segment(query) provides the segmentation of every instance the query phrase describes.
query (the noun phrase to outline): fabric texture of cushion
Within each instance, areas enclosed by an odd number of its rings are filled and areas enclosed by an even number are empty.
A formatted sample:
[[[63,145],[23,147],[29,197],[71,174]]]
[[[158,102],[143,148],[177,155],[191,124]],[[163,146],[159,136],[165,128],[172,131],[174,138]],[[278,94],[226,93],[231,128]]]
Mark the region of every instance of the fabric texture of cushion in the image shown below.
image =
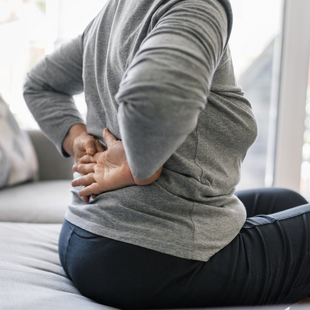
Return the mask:
[[[37,158],[29,136],[25,132],[20,129],[15,119],[4,100],[0,96],[0,188],[6,186],[12,185],[36,178],[38,169]]]
[[[63,221],[66,210],[71,201],[72,195],[70,191],[71,187],[71,180],[54,180],[50,181],[46,181],[27,183],[2,189],[0,192],[0,221],[13,222],[45,223],[62,223]]]
[[[104,310],[115,309],[97,303],[81,295],[77,289],[73,285],[72,281],[68,279],[60,263],[58,255],[58,238],[62,224],[0,223],[0,242],[1,246],[0,257],[0,309],[11,310],[22,310],[26,309],[39,310],[74,310],[78,309],[89,310]]]

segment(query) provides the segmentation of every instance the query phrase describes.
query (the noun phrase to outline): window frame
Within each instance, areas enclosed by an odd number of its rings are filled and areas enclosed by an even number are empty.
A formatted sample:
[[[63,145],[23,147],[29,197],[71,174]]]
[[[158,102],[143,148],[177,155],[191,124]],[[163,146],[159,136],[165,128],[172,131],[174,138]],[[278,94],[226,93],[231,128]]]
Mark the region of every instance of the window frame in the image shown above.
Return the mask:
[[[279,96],[277,132],[276,146],[274,162],[274,180],[273,185],[279,187],[286,187],[299,191],[302,159],[303,135],[305,128],[304,124],[305,118],[305,108],[306,102],[309,65],[310,45],[310,20],[309,16],[310,8],[310,0],[286,0],[285,4],[283,30],[282,57]]]

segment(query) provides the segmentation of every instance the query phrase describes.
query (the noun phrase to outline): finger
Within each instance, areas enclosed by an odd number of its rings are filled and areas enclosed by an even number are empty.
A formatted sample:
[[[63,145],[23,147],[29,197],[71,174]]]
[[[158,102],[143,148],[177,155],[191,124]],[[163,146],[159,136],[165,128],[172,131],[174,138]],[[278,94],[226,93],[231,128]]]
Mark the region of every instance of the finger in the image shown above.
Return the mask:
[[[74,158],[75,158],[76,163],[79,163],[81,157],[87,154],[88,155],[94,155],[96,152],[96,148],[95,139],[94,137],[87,134],[84,134],[82,135],[76,139],[74,148],[75,150]]]
[[[79,190],[79,195],[80,197],[85,196],[95,195],[100,193],[100,191],[97,183],[94,183],[89,186],[85,187],[80,191]]]
[[[80,162],[81,157],[79,155],[75,155],[74,157],[76,165],[77,164],[81,163]]]
[[[92,163],[94,164],[77,164],[72,167],[72,170],[75,172],[77,172],[81,174],[82,175],[86,175],[90,173],[94,172],[94,168],[96,164]]]
[[[89,136],[87,140],[86,139],[85,148],[87,155],[94,155],[96,152],[96,144],[95,140],[96,141],[94,137]]]
[[[83,196],[82,198],[84,202],[88,203],[90,198],[89,196]]]
[[[95,140],[96,148],[97,152],[104,152],[105,150],[103,145],[97,140]]]
[[[80,164],[96,163],[96,161],[93,156],[86,155],[84,156],[80,159]]]
[[[109,132],[108,128],[105,128],[103,131],[103,138],[106,143],[108,148],[117,141],[117,140],[114,135],[113,135]]]
[[[92,199],[94,199],[98,196],[94,194],[93,194],[91,195]]]
[[[82,186],[88,186],[95,182],[94,175],[94,173],[89,173],[91,174],[86,175],[72,181],[72,183],[71,183],[73,187]]]

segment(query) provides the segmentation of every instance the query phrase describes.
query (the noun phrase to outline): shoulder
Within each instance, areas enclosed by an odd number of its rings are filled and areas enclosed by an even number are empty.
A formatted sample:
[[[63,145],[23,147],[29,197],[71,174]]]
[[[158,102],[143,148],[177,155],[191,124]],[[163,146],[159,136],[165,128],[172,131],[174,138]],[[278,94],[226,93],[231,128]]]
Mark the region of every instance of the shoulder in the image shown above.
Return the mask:
[[[172,0],[168,1],[162,0],[157,1],[157,8],[155,12],[153,12],[151,28],[154,29],[171,22],[174,24],[174,27],[179,27],[183,25],[186,27],[193,27],[194,32],[196,26],[202,29],[200,30],[206,31],[212,27],[217,28],[217,32],[225,36],[225,46],[227,45],[231,33],[233,21],[232,9],[229,0]]]

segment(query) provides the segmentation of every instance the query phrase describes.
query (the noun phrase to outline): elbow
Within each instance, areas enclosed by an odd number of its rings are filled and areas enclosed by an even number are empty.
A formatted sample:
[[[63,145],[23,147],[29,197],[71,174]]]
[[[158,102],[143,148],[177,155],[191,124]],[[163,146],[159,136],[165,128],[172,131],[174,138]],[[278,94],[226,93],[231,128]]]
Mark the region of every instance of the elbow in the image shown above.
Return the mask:
[[[28,73],[26,78],[25,81],[23,88],[23,95],[25,99],[26,100],[29,96],[33,96],[35,94],[40,92],[44,90],[44,88],[37,82],[29,76],[29,73]]]
[[[29,99],[31,99],[35,92],[31,84],[31,82],[29,78],[30,77],[27,77],[24,84],[23,89],[23,95],[24,99],[27,104],[32,100]]]
[[[156,181],[160,176],[162,172],[163,166],[161,166],[152,176],[146,179],[140,179],[136,178],[133,176],[134,181],[136,185],[142,186],[149,185]]]
[[[176,136],[191,132],[196,126],[200,112],[205,107],[206,101],[206,95],[201,92],[197,95],[195,90],[189,91],[170,85],[158,83],[139,83],[139,85],[121,86],[115,98],[119,105],[122,115],[120,122],[130,123],[133,126],[143,128],[144,133],[152,132],[157,128],[157,134],[167,134]]]
[[[137,132],[143,132],[143,135],[169,136],[175,136],[186,135],[195,129],[201,109],[195,108],[189,102],[189,105],[178,105],[174,102],[164,100],[160,100],[157,102],[151,99],[151,102],[144,104],[129,102],[120,103],[118,118],[120,126],[130,127],[131,129],[136,128]]]

